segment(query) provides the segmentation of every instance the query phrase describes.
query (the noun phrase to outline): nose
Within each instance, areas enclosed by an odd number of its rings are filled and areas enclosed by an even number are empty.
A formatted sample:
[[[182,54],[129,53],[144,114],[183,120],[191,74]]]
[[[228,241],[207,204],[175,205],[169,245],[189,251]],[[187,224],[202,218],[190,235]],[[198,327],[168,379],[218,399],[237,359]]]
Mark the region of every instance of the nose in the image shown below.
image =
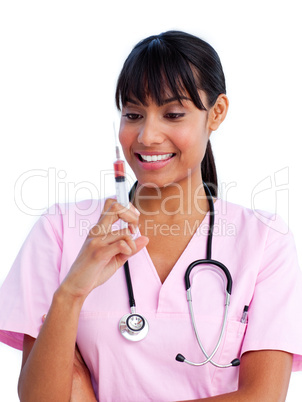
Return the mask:
[[[151,117],[150,117],[145,118],[145,119],[140,127],[139,133],[137,139],[138,142],[146,146],[150,146],[154,144],[159,144],[163,142],[164,140],[164,134],[162,133],[160,124],[156,119]]]

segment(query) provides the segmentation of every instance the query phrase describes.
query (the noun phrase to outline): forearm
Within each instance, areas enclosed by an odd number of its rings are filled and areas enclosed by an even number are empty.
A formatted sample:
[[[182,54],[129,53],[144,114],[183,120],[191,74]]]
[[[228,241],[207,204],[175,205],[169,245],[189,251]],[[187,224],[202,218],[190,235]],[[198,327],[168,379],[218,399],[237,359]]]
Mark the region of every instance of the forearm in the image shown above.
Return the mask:
[[[207,401],[212,402],[252,402],[256,401],[267,402],[285,402],[292,366],[292,355],[283,351],[271,350],[262,350],[260,351],[253,351],[244,353],[241,358],[239,381],[239,385],[238,391],[208,398],[200,399],[203,402]]]
[[[79,315],[84,300],[72,298],[66,294],[62,288],[59,288],[53,298],[52,304],[42,327],[40,333],[33,346],[20,375],[18,390],[21,401],[69,401],[71,392],[75,346]]]
[[[131,238],[138,226],[139,213],[132,205],[126,208],[119,204],[113,199],[108,199],[105,203],[101,216],[98,222],[90,231],[76,259],[71,267],[62,284],[54,295],[51,307],[37,339],[25,337],[25,345],[23,349],[23,360],[18,389],[19,395],[22,402],[33,401],[52,401],[69,402],[72,388],[74,355],[79,316],[84,300],[93,290],[107,281],[125,262],[131,256],[138,252],[148,244],[148,238],[141,236],[135,239]],[[127,229],[112,231],[112,224],[121,218],[129,225]]]

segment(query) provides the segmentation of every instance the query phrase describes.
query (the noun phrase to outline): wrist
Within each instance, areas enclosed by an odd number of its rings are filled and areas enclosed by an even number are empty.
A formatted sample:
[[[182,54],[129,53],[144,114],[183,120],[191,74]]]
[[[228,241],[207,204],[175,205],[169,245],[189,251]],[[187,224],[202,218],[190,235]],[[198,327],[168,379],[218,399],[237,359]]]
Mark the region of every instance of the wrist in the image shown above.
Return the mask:
[[[86,298],[85,296],[79,296],[75,295],[71,292],[69,290],[65,284],[64,281],[55,292],[54,295],[54,302],[61,303],[59,304],[63,304],[68,308],[75,308],[81,310],[83,304]]]

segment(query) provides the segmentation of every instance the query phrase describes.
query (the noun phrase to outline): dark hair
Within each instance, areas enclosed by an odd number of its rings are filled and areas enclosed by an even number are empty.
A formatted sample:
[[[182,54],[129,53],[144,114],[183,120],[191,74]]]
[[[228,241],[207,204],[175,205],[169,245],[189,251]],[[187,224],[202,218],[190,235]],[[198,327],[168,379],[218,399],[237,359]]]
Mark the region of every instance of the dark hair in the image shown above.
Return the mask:
[[[215,50],[206,42],[196,36],[180,31],[168,31],[155,36],[151,36],[139,42],[132,50],[125,62],[118,79],[115,98],[117,107],[121,110],[121,105],[125,105],[128,99],[132,96],[145,105],[149,96],[160,106],[165,98],[165,90],[168,89],[180,102],[184,92],[188,93],[193,102],[198,109],[206,110],[199,96],[198,90],[202,90],[206,93],[208,106],[212,107],[220,94],[226,93],[225,78],[219,57]],[[209,140],[201,166],[202,177],[211,189],[213,195],[217,196],[217,172],[210,142]]]

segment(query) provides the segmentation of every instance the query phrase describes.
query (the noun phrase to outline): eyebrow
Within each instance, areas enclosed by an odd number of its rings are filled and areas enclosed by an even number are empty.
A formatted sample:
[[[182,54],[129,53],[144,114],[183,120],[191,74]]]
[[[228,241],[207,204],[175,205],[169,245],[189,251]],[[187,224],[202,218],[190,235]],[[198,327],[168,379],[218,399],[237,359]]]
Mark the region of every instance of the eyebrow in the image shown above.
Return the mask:
[[[139,105],[140,103],[130,98],[126,98],[125,101],[125,105],[128,103],[132,103],[136,105]]]
[[[192,101],[191,98],[189,98],[185,96],[179,96],[181,97],[176,97],[168,98],[162,101],[163,105],[177,101],[180,102],[178,101],[185,100]]]
[[[161,105],[165,105],[169,103],[171,103],[177,101],[185,100],[192,101],[192,99],[185,96],[182,96],[178,97],[174,97],[168,98],[164,100],[163,100]],[[137,101],[131,98],[126,98],[125,103],[125,104],[130,103],[134,104],[138,106],[141,104]]]

